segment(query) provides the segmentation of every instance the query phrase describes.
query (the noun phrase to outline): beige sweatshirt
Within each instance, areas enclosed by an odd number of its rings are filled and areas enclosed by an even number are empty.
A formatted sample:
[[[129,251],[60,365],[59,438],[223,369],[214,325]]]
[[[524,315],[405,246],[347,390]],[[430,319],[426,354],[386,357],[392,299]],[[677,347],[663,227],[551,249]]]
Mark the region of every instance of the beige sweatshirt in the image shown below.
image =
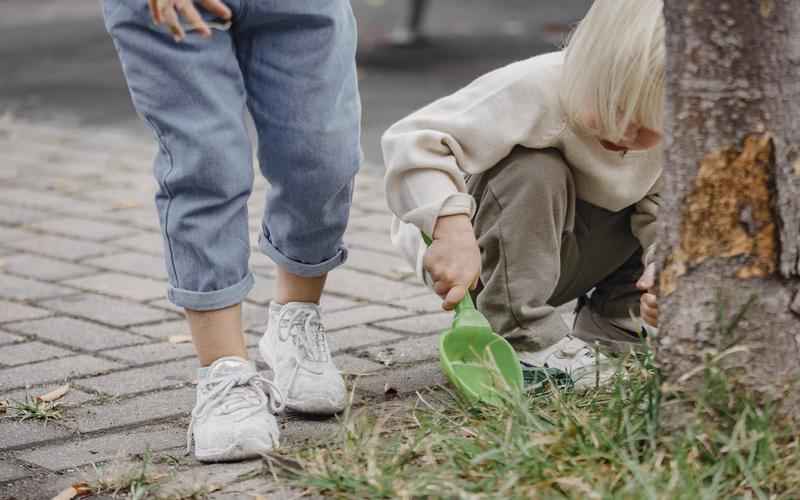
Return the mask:
[[[558,148],[572,167],[578,198],[611,211],[617,211],[635,204],[637,213],[631,219],[632,229],[648,256],[655,237],[655,223],[659,200],[657,183],[662,171],[662,148],[645,151],[631,151],[624,155],[604,149],[596,138],[580,135],[567,126],[566,117],[560,105],[559,92],[563,52],[554,52],[514,63],[484,75],[456,93],[436,101],[396,123],[382,137],[382,148],[387,169],[385,181],[388,205],[396,217],[392,225],[392,241],[422,277],[422,258],[425,248],[419,235],[419,229],[431,235],[438,216],[458,214],[474,215],[475,201],[466,192],[464,174],[477,174],[488,170],[504,158],[518,145],[530,148]]]

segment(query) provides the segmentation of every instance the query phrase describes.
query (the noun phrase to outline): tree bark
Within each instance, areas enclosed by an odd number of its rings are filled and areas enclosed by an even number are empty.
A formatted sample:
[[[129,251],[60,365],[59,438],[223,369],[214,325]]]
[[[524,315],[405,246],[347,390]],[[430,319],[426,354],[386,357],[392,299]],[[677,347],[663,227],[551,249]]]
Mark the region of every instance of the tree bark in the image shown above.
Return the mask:
[[[667,108],[663,205],[660,215],[660,263],[661,325],[656,351],[667,382],[690,388],[703,373],[695,369],[711,357],[736,375],[736,381],[764,397],[779,402],[783,410],[800,416],[800,191],[800,4],[795,0],[665,0],[667,35]]]

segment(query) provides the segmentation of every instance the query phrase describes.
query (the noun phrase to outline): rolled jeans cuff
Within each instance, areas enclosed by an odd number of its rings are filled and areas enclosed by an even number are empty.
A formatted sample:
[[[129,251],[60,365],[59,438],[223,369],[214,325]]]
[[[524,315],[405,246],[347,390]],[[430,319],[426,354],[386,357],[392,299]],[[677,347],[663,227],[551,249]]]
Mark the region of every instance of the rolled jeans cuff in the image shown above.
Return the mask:
[[[199,292],[180,289],[170,286],[168,289],[168,297],[170,301],[176,305],[190,310],[203,311],[218,310],[241,303],[252,289],[255,282],[254,277],[252,273],[248,273],[242,280],[235,284],[226,288],[219,290],[203,292]]]
[[[274,263],[289,273],[299,276],[311,278],[321,276],[341,265],[346,261],[348,254],[346,247],[341,247],[334,256],[319,263],[313,264],[297,261],[286,256],[271,243],[263,233],[259,237],[259,250],[272,259]]]

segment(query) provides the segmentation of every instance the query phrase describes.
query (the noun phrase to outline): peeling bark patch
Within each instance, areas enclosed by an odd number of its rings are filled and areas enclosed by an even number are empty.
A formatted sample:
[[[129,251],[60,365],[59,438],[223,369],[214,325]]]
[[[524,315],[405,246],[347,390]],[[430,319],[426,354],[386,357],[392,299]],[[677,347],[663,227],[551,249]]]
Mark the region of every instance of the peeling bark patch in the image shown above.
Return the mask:
[[[774,11],[775,7],[774,0],[760,0],[760,13],[763,18],[769,18]]]
[[[741,148],[730,147],[708,154],[702,161],[691,192],[686,198],[681,219],[680,244],[667,259],[660,280],[661,293],[668,295],[674,291],[679,277],[687,273],[689,269],[711,258],[746,257],[744,264],[736,270],[735,277],[742,279],[764,277],[775,272],[777,264],[777,234],[772,202],[773,192],[772,186],[773,146],[770,134],[753,134],[746,137]]]

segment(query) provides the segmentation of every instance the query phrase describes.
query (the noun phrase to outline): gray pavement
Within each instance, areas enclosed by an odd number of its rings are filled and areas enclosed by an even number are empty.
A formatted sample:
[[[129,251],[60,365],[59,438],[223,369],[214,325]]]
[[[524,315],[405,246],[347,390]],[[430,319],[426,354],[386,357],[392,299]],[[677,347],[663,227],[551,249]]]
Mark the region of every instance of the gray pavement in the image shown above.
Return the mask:
[[[4,156],[0,165],[0,400],[21,400],[27,394],[40,395],[68,381],[72,388],[63,401],[66,418],[46,423],[0,418],[0,498],[39,499],[50,496],[91,470],[91,464],[122,460],[150,449],[170,459],[179,480],[225,484],[212,498],[284,498],[287,492],[265,495],[276,486],[264,477],[237,481],[237,475],[259,467],[258,463],[206,467],[182,457],[184,434],[193,399],[195,358],[190,344],[169,342],[171,336],[189,334],[181,313],[164,299],[165,278],[149,167],[155,148],[133,114],[115,57],[99,18],[96,0],[7,0],[0,4],[0,146]],[[417,284],[388,242],[389,216],[383,196],[378,136],[389,124],[415,108],[457,88],[490,68],[552,48],[569,21],[579,18],[587,2],[434,0],[427,26],[430,36],[429,45],[402,48],[386,45],[385,34],[402,21],[405,2],[353,1],[361,26],[360,69],[364,111],[364,140],[367,162],[358,179],[351,222],[345,239],[353,250],[347,265],[331,274],[323,305],[337,363],[355,385],[355,406],[382,404],[387,397],[401,397],[443,381],[436,360],[435,334],[450,322],[433,295]],[[275,268],[267,258],[254,251],[251,264],[259,281],[243,307],[251,354],[266,322],[266,306],[271,298]],[[284,415],[281,422],[285,446],[300,446],[308,439],[325,438],[336,428],[335,420],[315,421]],[[256,190],[249,203],[254,242],[263,203],[264,181],[257,175]]]

